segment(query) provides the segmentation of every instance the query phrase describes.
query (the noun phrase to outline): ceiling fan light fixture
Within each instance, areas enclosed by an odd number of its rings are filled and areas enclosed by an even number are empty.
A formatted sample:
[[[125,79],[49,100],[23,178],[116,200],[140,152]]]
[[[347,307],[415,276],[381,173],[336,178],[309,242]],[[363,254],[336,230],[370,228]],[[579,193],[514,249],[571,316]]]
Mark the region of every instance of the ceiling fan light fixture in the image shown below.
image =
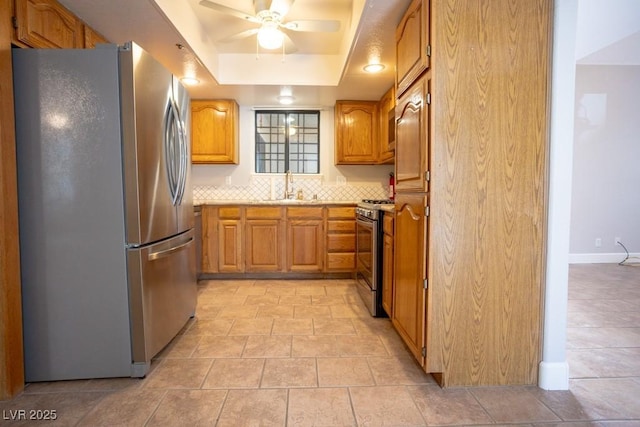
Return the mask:
[[[263,48],[268,50],[272,50],[281,48],[283,44],[284,39],[284,35],[277,27],[277,23],[275,26],[268,23],[265,23],[259,30],[257,36],[259,45]]]
[[[370,73],[377,73],[383,70],[386,67],[382,64],[378,63],[371,63],[363,67],[364,71]]]

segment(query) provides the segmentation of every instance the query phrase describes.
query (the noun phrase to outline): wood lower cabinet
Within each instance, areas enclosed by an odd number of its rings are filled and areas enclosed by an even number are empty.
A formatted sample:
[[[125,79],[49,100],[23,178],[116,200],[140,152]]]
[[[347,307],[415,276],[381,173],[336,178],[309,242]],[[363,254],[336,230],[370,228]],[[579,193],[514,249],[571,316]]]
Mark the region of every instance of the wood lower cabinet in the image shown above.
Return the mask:
[[[424,285],[427,274],[427,223],[425,214],[426,194],[396,194],[395,204],[395,252],[392,320],[394,326],[416,359],[424,366],[427,353],[424,325],[427,320],[427,292]]]
[[[378,136],[379,130],[378,103],[374,101],[337,101],[335,108],[335,164],[339,165],[354,164],[378,164],[379,144]]]
[[[287,210],[287,271],[294,272],[319,272],[323,271],[324,263],[324,230],[323,207],[289,207]]]
[[[279,273],[285,276],[289,273],[353,273],[355,269],[355,206],[297,206],[205,205],[200,207],[202,223],[201,227],[202,249],[201,262],[201,274],[238,273]]]
[[[383,262],[382,285],[382,307],[390,318],[392,318],[394,277],[394,212],[385,212],[383,218],[383,249],[382,256]]]
[[[33,48],[84,48],[84,33],[82,21],[55,0],[15,0],[15,37],[17,42]]]
[[[246,234],[245,255],[245,272],[275,272],[282,271],[284,266],[283,258],[285,245],[284,222],[282,216],[282,208],[278,207],[252,207],[246,208],[245,217],[245,230]]]
[[[202,206],[202,273],[238,273],[244,271],[243,248],[243,222],[240,207],[224,207]]]
[[[218,267],[217,271],[230,273],[235,272],[244,272],[244,267],[242,260],[243,249],[242,245],[243,237],[243,229],[241,221],[237,219],[220,219],[218,222]]]
[[[355,270],[356,265],[356,257],[355,253],[356,245],[355,207],[327,207],[326,248],[326,259],[325,270],[331,272],[346,271],[350,272]]]
[[[195,100],[191,102],[192,118],[191,125],[192,149],[192,163],[215,164],[239,164],[239,107],[235,100]]]

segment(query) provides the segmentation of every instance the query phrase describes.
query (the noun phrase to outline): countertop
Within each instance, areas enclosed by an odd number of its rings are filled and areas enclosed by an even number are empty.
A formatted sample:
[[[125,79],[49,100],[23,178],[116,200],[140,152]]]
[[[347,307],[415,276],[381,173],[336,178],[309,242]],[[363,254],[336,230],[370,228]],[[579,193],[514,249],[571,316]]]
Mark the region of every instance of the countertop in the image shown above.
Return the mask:
[[[395,205],[393,204],[382,204],[384,205],[380,205],[380,210],[384,211],[385,212],[393,213],[395,210]]]
[[[321,206],[326,205],[343,205],[347,206],[352,205],[356,205],[358,201],[326,200],[299,200],[293,199],[295,200],[194,200],[194,206],[211,205],[249,205],[253,206],[258,205],[264,205],[268,206],[271,205],[292,206],[317,205]]]

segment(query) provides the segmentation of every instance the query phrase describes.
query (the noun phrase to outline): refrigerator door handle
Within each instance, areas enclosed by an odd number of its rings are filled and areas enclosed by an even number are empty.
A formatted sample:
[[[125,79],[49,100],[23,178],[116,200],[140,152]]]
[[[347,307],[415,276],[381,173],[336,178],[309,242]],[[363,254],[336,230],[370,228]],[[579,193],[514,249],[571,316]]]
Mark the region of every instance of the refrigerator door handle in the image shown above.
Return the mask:
[[[181,244],[168,249],[155,252],[150,252],[148,255],[148,260],[151,261],[168,256],[174,253],[184,249],[188,246],[194,241],[193,236],[185,242]]]
[[[184,183],[186,179],[186,168],[183,151],[185,150],[184,134],[185,133],[179,111],[173,99],[169,99],[165,120],[164,138],[164,142],[167,172],[172,201],[172,205],[176,206],[180,204],[184,193]]]
[[[178,130],[179,142],[179,179],[177,185],[177,190],[178,196],[176,205],[180,205],[183,199],[186,185],[188,162],[189,161],[188,154],[187,138],[186,133],[186,128],[182,119],[179,108],[175,105],[175,109],[179,128]]]

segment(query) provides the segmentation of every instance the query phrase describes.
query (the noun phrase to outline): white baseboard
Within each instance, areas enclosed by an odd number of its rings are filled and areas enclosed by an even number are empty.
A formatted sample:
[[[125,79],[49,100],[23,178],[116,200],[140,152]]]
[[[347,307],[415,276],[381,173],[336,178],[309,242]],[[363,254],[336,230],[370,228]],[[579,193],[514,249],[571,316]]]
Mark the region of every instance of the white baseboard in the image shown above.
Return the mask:
[[[586,254],[569,254],[569,263],[572,264],[595,263],[618,263],[624,260],[627,254],[622,253],[588,253]],[[640,253],[630,253],[628,263],[636,263],[640,262]]]
[[[567,362],[543,362],[545,361],[539,363],[539,370],[538,387],[547,390],[569,390],[569,367]]]

